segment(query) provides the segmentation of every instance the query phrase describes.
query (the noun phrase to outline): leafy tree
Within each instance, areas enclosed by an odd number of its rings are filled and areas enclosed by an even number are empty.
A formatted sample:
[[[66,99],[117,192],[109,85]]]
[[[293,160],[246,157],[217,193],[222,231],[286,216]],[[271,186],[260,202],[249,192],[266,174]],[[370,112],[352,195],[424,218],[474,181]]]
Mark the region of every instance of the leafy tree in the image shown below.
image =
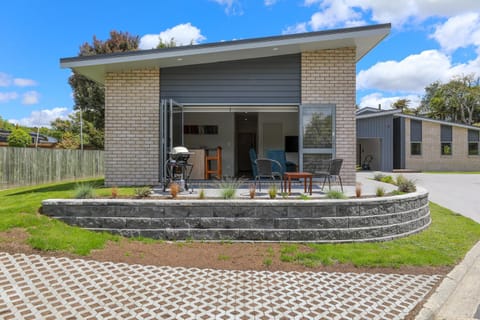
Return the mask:
[[[0,129],[8,130],[10,131],[14,129],[15,127],[16,126],[10,123],[6,120],[2,119],[1,115],[0,117]]]
[[[30,135],[24,130],[20,128],[16,128],[11,131],[11,132],[7,139],[8,145],[14,147],[26,147],[32,143],[32,139]]]
[[[420,111],[427,116],[434,119],[454,121],[463,123],[469,125],[480,122],[480,79],[471,74],[466,76],[458,76],[453,78],[447,83],[434,82],[425,88],[426,93],[421,102]]]
[[[62,119],[58,118],[51,123],[51,135],[60,141],[58,145],[60,148],[75,149],[79,148],[81,144],[80,141],[80,111],[70,115],[68,119]],[[98,129],[90,122],[84,119],[83,122],[83,144],[92,146],[98,149],[103,149],[104,145],[104,131]]]
[[[411,101],[408,99],[399,99],[393,103],[392,106],[392,107],[396,109],[399,109],[403,112],[401,113],[410,114],[417,114],[418,112],[418,110],[414,108],[409,108],[409,105]]]
[[[74,71],[72,75],[69,79],[69,83],[73,90],[75,103],[74,110],[82,110],[83,117],[87,122],[92,124],[94,128],[103,132],[98,136],[103,136],[104,126],[104,110],[105,106],[104,93],[104,87],[101,85],[79,74]],[[97,39],[95,35],[91,44],[86,42],[80,48],[79,56],[90,56],[94,55],[137,50],[139,42],[139,36],[135,36],[131,35],[127,32],[118,32],[114,30],[110,32],[110,38],[104,41]],[[104,145],[102,141],[99,145]]]
[[[57,145],[57,148],[68,149],[79,149],[80,147],[80,137],[72,132],[65,132],[62,136],[60,141]]]
[[[168,48],[172,47],[176,47],[176,42],[173,37],[172,37],[169,42],[165,42],[160,38],[159,44],[157,45],[156,49]],[[193,43],[193,40],[192,41]]]

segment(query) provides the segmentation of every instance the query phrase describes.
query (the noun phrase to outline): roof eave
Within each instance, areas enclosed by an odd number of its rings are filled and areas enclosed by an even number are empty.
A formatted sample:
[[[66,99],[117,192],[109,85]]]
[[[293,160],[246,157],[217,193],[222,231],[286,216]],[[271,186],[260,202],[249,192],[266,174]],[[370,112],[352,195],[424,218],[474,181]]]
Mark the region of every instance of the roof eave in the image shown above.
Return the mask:
[[[173,48],[158,50],[148,50],[82,57],[64,58],[59,61],[62,68],[70,68],[96,81],[103,83],[105,73],[111,71],[151,68],[160,68],[246,59],[292,54],[308,51],[346,47],[357,47],[356,61],[358,61],[372,49],[390,33],[390,24],[379,25],[336,30],[324,32],[316,32],[285,36],[280,36],[247,40],[233,41]]]

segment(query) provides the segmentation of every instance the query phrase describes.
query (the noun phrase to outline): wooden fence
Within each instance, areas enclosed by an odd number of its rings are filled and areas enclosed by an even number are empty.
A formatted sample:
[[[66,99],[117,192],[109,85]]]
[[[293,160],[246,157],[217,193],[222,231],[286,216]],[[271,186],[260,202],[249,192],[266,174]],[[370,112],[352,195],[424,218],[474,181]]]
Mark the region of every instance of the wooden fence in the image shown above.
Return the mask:
[[[18,148],[12,147],[4,147],[0,149],[0,189],[16,186],[31,185],[73,179],[102,176],[104,173],[104,151],[98,150],[82,150],[48,149]]]

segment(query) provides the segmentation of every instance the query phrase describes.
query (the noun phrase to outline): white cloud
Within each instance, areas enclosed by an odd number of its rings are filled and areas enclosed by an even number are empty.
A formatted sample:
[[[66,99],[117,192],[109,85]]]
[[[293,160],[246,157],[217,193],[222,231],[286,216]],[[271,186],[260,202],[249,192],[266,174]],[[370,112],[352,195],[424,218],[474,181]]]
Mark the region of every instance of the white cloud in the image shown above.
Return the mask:
[[[228,15],[243,15],[243,11],[241,5],[238,0],[211,0],[223,6],[225,6],[225,13]]]
[[[21,87],[36,86],[37,84],[37,82],[31,79],[21,78],[15,78],[13,81],[14,85]]]
[[[27,91],[29,92],[25,92],[22,96],[22,104],[26,105],[30,105],[37,104],[39,101],[40,95],[38,92],[34,91]]]
[[[0,72],[0,87],[7,87],[11,85],[11,78],[8,74]]]
[[[13,119],[9,119],[8,121],[15,124],[32,127],[42,127],[40,126],[50,127],[50,123],[57,118],[66,119],[71,112],[66,108],[59,107],[57,108],[32,111],[29,117],[23,118],[19,120]]]
[[[477,73],[480,69],[480,57],[462,64],[452,65],[450,57],[440,51],[434,50],[428,50],[417,54],[411,55],[400,61],[393,61],[379,62],[368,69],[360,71],[357,76],[357,89],[370,89],[394,92],[417,93],[423,93],[425,87],[435,81],[449,81],[453,76]]]
[[[312,30],[319,30],[325,28],[331,28],[336,26],[340,23],[351,26],[356,25],[361,25],[366,23],[362,18],[362,14],[356,11],[343,0],[340,1],[336,0],[326,0],[322,2],[321,7],[322,11],[317,12],[313,14],[308,24],[309,24]]]
[[[368,69],[360,71],[357,76],[357,89],[374,89],[395,92],[422,92],[425,86],[435,81],[446,79],[447,71],[452,67],[449,58],[444,54],[435,50],[428,50],[415,55],[411,55],[400,61],[393,61],[379,62]]]
[[[18,98],[18,93],[14,92],[0,92],[0,103],[5,103]]]
[[[303,22],[305,23],[299,23],[293,26],[290,26],[283,30],[282,33],[283,34],[291,34],[307,32],[307,23]]]
[[[363,20],[370,17],[372,21],[382,23],[391,22],[394,27],[401,28],[404,24],[418,23],[423,21],[430,17],[440,17],[447,18],[463,14],[469,12],[476,12],[480,11],[480,1],[476,0],[460,0],[453,2],[450,0],[413,0],[397,1],[375,0],[304,0],[304,6],[318,5],[321,10],[313,14],[309,22],[313,30],[317,30],[326,27],[351,26],[364,24]]]
[[[275,4],[276,4],[277,0],[264,0],[265,7],[266,6],[271,6]]]
[[[206,39],[201,33],[201,30],[196,27],[191,25],[191,23],[187,23],[183,24],[180,24],[171,28],[167,29],[163,31],[158,34],[148,34],[141,37],[139,45],[140,49],[149,49],[156,48],[160,41],[160,39],[165,43],[169,43],[173,39],[178,46],[185,45],[193,44],[197,44],[202,41]]]
[[[392,96],[385,96],[381,93],[373,93],[363,97],[359,103],[360,108],[367,107],[377,108],[380,104],[382,109],[391,109],[393,104],[400,99],[406,99],[410,101],[409,106],[411,108],[415,108],[419,106],[421,101],[421,96],[417,95]]]
[[[437,41],[445,51],[452,52],[460,48],[464,48],[473,45],[480,48],[480,14],[476,13],[468,13],[456,16],[449,19],[443,24],[438,26],[431,37]]]

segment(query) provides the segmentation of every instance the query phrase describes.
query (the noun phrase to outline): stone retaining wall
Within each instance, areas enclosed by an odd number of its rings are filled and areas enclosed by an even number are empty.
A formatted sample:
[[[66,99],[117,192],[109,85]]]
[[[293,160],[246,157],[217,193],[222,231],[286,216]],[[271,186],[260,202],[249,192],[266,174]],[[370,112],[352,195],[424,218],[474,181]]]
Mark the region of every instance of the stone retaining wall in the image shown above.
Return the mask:
[[[106,231],[129,237],[139,236],[170,240],[183,240],[187,239],[204,240],[270,241],[355,242],[389,240],[418,232],[428,227],[431,222],[427,191],[420,191],[404,195],[379,198],[338,200],[147,200],[123,200],[119,199],[93,200],[46,200],[42,202],[42,213],[70,224],[96,231]]]

